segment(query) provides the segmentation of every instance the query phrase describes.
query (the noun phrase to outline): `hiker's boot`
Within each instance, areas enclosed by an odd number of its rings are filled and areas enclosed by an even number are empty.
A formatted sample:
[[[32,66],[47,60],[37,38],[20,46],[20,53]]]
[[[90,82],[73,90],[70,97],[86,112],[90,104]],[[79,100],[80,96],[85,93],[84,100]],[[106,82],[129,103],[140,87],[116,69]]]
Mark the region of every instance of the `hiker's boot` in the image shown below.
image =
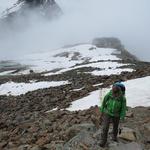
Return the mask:
[[[101,147],[105,147],[106,142],[104,141],[100,141],[99,146]]]
[[[116,142],[118,142],[118,140],[117,136],[112,136],[112,140]]]

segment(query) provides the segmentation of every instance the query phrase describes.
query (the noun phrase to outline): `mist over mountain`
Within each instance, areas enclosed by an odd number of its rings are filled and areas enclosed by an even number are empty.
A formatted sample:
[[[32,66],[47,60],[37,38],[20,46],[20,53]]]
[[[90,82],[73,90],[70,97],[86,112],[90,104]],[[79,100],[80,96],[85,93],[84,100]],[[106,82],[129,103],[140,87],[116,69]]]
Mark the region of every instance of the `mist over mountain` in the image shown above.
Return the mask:
[[[61,9],[63,13],[63,15],[57,19],[49,21],[49,19],[45,19],[36,13],[31,12],[30,16],[27,22],[28,26],[25,30],[21,30],[16,27],[16,29],[12,28],[8,29],[4,26],[0,28],[0,49],[1,59],[14,59],[21,56],[22,54],[27,53],[43,51],[48,51],[66,45],[85,42],[90,42],[93,38],[100,37],[118,37],[129,51],[137,56],[141,59],[149,61],[149,51],[150,47],[149,46],[150,32],[149,27],[150,23],[149,20],[150,16],[149,12],[150,2],[147,0],[139,1],[141,0],[128,0],[124,1],[114,0],[115,1],[103,0],[56,0],[56,2]],[[18,24],[18,19],[13,21]],[[35,4],[35,2],[29,2],[30,3]],[[24,18],[21,19],[24,20]]]

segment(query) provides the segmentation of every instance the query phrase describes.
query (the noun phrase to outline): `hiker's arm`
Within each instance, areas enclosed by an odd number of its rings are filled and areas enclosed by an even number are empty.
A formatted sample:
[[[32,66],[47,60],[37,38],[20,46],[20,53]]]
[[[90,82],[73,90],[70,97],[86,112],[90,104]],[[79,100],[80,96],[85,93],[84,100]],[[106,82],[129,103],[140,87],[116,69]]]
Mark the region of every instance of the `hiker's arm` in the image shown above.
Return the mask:
[[[106,107],[106,102],[108,98],[108,94],[106,94],[104,98],[101,106],[100,107],[100,112],[104,113],[102,112],[104,112],[105,105]]]
[[[126,98],[124,96],[121,109],[120,118],[121,120],[125,120],[124,119],[126,115]]]

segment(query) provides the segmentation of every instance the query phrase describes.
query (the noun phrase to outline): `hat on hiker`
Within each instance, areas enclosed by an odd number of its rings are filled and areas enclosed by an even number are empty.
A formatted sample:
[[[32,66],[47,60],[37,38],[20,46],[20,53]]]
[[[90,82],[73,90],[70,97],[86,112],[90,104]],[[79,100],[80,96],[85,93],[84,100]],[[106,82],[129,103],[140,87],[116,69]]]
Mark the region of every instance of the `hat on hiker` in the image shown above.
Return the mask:
[[[126,89],[124,84],[120,82],[116,82],[113,86],[116,86],[120,87],[121,90],[124,95],[125,93],[125,91]]]

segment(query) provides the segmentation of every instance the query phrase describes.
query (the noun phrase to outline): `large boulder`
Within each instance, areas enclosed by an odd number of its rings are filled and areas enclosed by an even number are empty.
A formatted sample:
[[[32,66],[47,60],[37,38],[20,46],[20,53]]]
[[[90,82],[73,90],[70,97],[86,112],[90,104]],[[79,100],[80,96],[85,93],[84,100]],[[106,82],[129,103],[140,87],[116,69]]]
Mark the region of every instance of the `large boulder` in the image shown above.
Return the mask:
[[[95,38],[92,42],[92,44],[100,48],[112,48],[117,50],[121,52],[117,54],[114,54],[116,55],[122,59],[125,60],[136,61],[139,59],[133,55],[126,50],[124,46],[118,38],[112,37],[103,37],[101,38]]]
[[[108,37],[105,37],[101,38],[95,38],[92,43],[92,44],[98,46],[96,47],[105,48],[112,48],[120,50],[123,50],[124,48],[124,47],[119,39],[113,37],[107,38]]]
[[[78,150],[76,149],[80,150],[84,150],[82,149],[88,150],[90,148],[95,146],[96,145],[95,142],[94,138],[93,138],[91,133],[87,131],[82,131],[78,134],[65,144],[63,150]]]
[[[121,135],[120,133],[119,138],[129,141],[136,141],[136,137],[135,132],[134,130],[126,127],[125,126],[122,130]]]

